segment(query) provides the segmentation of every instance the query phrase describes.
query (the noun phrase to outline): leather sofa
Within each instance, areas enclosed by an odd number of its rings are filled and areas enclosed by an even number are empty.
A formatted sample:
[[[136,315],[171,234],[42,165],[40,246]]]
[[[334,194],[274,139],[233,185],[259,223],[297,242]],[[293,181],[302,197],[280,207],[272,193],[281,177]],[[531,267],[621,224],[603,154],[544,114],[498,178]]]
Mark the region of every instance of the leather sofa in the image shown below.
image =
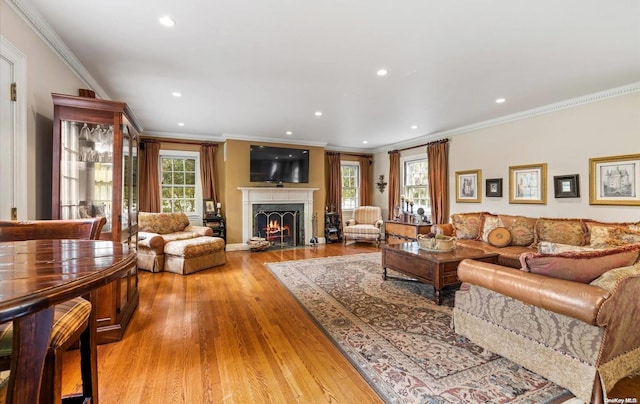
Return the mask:
[[[225,250],[224,239],[217,237],[212,237],[213,233],[212,229],[206,226],[191,225],[186,214],[180,212],[174,213],[164,213],[138,212],[138,240],[137,247],[138,268],[153,272],[160,272],[168,269],[172,272],[186,274],[225,263]],[[169,258],[170,265],[165,268],[166,258]]]
[[[457,244],[492,250],[499,253],[504,249],[505,253],[498,265],[470,260],[463,260],[458,267],[458,276],[462,284],[455,296],[453,323],[456,333],[463,335],[489,352],[498,354],[539,374],[568,390],[585,402],[603,403],[607,401],[607,393],[621,378],[640,374],[640,334],[636,331],[640,307],[640,262],[640,223],[607,223],[578,219],[528,219],[536,224],[531,245],[496,247],[482,239],[483,221],[480,217],[475,239],[459,239]],[[454,217],[452,223],[435,230],[471,237],[473,233],[460,226],[460,217]],[[548,248],[550,244],[565,248],[560,252],[539,252],[541,246]],[[521,250],[517,262],[512,258]],[[548,231],[554,227],[558,234]],[[578,245],[565,244],[579,241]]]

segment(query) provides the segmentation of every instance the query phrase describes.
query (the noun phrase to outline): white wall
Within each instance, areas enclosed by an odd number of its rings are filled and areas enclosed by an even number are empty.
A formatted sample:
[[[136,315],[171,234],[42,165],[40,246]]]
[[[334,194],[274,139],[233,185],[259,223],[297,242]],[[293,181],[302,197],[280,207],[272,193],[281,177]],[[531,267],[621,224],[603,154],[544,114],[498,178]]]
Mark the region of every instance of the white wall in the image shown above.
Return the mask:
[[[52,92],[78,95],[78,88],[88,88],[78,77],[34,32],[22,18],[18,16],[10,6],[0,0],[0,34],[6,38],[26,56],[27,62],[27,79],[26,88],[18,88],[18,96],[27,96],[27,153],[28,169],[27,178],[28,186],[27,193],[28,197],[27,218],[32,219],[39,218],[36,212],[36,204],[38,200],[42,210],[46,212],[48,203],[50,212],[50,190],[42,189],[43,180],[42,175],[51,173],[50,161],[37,158],[37,152],[50,152],[52,131],[51,122],[53,114]],[[44,181],[44,185],[51,183],[50,179]],[[38,164],[47,165],[39,168]]]

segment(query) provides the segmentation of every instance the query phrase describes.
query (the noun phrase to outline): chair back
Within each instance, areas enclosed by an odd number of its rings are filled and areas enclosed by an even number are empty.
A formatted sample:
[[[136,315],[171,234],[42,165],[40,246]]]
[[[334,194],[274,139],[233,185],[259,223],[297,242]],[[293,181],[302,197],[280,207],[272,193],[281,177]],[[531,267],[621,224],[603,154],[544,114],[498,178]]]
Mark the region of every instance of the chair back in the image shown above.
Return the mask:
[[[382,212],[380,207],[374,206],[361,206],[355,208],[353,213],[353,217],[357,223],[364,224],[375,224],[377,221],[382,219]]]
[[[44,220],[22,221],[0,221],[0,241],[17,241],[32,240],[55,239],[77,239],[94,240],[99,238],[102,229],[107,220],[103,217],[96,217],[96,218],[61,220]]]

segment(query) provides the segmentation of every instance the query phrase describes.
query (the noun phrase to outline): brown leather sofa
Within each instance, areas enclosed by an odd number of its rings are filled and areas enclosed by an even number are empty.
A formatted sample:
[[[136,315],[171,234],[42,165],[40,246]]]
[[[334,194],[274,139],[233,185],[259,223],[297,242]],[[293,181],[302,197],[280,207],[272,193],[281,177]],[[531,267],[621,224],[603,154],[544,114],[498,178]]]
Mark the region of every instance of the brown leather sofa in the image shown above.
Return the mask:
[[[607,393],[621,378],[640,374],[640,333],[636,332],[640,307],[640,265],[637,252],[640,248],[640,227],[638,223],[605,223],[579,219],[526,219],[533,223],[533,240],[530,245],[495,247],[482,240],[483,228],[481,218],[477,222],[475,238],[459,239],[458,245],[491,250],[501,254],[500,265],[468,260],[462,261],[458,268],[458,276],[462,283],[460,290],[456,292],[453,322],[456,333],[463,335],[486,350],[503,356],[539,374],[570,391],[584,402],[606,403]],[[538,254],[538,246],[544,242],[567,246],[567,242],[579,243],[575,249],[598,249],[590,252],[574,252],[558,254],[556,270],[562,271],[575,260],[589,257],[581,268],[590,269],[589,262],[598,263],[614,251],[633,252],[626,265],[607,269],[590,282],[567,279],[519,270],[527,262],[527,257],[535,255],[548,260],[553,254]],[[458,236],[471,237],[474,232],[473,225],[469,227],[460,226],[460,217],[452,217],[453,224],[437,225],[437,231]],[[553,231],[561,233],[554,236]]]

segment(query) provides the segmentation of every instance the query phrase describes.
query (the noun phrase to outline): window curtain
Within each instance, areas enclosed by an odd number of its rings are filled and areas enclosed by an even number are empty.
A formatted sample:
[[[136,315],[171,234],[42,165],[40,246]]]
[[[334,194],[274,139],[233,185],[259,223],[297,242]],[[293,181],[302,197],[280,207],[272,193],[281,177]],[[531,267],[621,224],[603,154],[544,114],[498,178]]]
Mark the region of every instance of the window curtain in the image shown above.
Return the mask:
[[[371,189],[370,179],[371,177],[371,157],[366,156],[359,157],[360,169],[360,190],[359,192],[360,206],[369,206],[372,204]]]
[[[327,188],[328,190],[326,204],[329,208],[334,207],[334,211],[338,213],[342,216],[341,204],[342,198],[341,194],[342,188],[341,163],[341,158],[340,153],[334,152],[327,152],[328,164],[328,181]]]
[[[400,203],[399,197],[400,195],[400,183],[399,179],[400,171],[400,155],[399,151],[396,150],[389,152],[389,167],[388,194],[388,220],[395,220],[395,209]]]
[[[159,166],[159,157],[160,143],[153,141],[143,141],[140,142],[139,153],[139,211],[146,212],[160,212],[160,189]]]
[[[200,148],[200,164],[201,176],[203,199],[212,199],[218,203],[218,199],[216,194],[215,177],[215,156],[217,149],[217,145],[213,144],[202,144]]]
[[[429,190],[432,208],[431,206],[432,222],[435,224],[440,224],[447,223],[449,214],[448,189],[448,147],[449,149],[448,139],[444,139],[427,144],[427,151],[429,178]]]

